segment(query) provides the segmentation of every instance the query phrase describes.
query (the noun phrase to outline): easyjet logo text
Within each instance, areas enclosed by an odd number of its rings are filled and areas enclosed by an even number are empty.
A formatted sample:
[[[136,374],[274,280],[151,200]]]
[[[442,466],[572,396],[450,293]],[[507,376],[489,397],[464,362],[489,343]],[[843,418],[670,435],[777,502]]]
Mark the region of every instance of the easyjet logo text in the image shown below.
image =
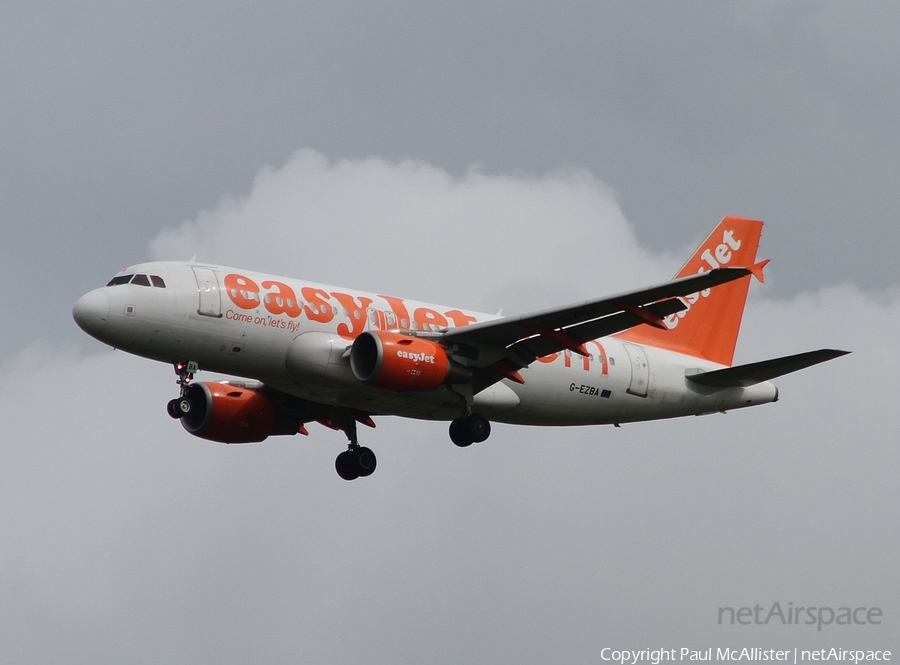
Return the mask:
[[[713,269],[727,266],[732,260],[735,252],[741,248],[742,240],[735,238],[733,230],[723,230],[722,242],[711,248],[707,247],[698,255],[701,262],[697,269],[697,274],[703,274]],[[687,308],[674,314],[665,317],[664,322],[667,328],[672,329],[678,325],[679,320],[685,317],[691,308],[695,304],[702,298],[707,298],[711,292],[710,288],[702,291],[690,294],[682,299]]]
[[[416,363],[422,362],[430,364],[435,364],[435,356],[419,352],[409,352],[402,350],[398,350],[396,355],[400,358],[411,360]]]
[[[384,311],[372,307],[373,299],[362,296],[355,296],[342,292],[328,292],[320,288],[309,286],[301,287],[299,296],[290,285],[277,280],[265,280],[259,283],[244,275],[229,273],[224,278],[224,288],[231,302],[240,310],[256,310],[261,307],[274,316],[286,316],[293,319],[302,316],[319,323],[329,323],[339,316],[339,312],[343,314],[336,328],[337,334],[346,339],[355,339],[366,327],[367,317],[371,319],[372,327],[383,330],[400,329],[430,330],[435,328],[458,327],[474,323],[477,319],[456,309],[441,312],[425,307],[416,308],[411,315],[404,300],[396,297],[379,295],[389,306]],[[239,316],[232,316],[236,320],[244,320]]]

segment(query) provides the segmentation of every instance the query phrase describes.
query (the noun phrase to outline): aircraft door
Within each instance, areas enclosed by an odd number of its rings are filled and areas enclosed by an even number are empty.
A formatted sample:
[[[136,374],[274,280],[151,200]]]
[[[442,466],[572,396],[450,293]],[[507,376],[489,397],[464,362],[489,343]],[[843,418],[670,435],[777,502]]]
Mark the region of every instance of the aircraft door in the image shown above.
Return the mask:
[[[222,317],[221,308],[221,299],[219,286],[217,277],[213,269],[193,266],[192,267],[197,282],[199,294],[199,305],[197,313],[204,316],[208,316],[218,318]]]
[[[647,397],[648,391],[649,375],[649,371],[647,359],[643,349],[638,346],[630,344],[624,344],[625,349],[629,357],[631,366],[631,380],[627,392],[633,395],[643,397]]]

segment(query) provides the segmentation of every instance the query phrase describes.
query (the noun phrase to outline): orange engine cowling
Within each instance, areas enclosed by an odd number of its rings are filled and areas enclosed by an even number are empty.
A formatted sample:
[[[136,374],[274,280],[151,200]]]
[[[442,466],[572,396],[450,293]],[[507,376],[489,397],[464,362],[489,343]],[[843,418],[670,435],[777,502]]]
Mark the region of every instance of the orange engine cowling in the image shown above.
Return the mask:
[[[272,434],[276,423],[276,409],[269,397],[264,394],[254,390],[224,383],[201,382],[192,384],[188,387],[186,395],[191,404],[190,412],[181,418],[182,424],[187,431],[201,438],[223,443],[249,443],[262,441]]]
[[[386,389],[405,392],[434,390],[444,383],[463,382],[469,378],[467,369],[450,360],[444,347],[430,340],[382,331],[367,331],[358,336],[351,347],[350,362],[353,374],[359,381]]]

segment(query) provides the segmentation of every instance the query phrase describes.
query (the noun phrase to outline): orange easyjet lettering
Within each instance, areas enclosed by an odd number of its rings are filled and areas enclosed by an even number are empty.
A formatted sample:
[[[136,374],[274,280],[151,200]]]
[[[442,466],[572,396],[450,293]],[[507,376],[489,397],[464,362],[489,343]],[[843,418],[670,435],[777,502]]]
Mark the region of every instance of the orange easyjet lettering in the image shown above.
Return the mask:
[[[414,319],[417,324],[419,329],[425,329],[426,324],[440,327],[446,327],[448,322],[446,318],[435,310],[424,308],[417,308],[414,313]]]
[[[235,305],[243,309],[256,309],[260,303],[260,290],[258,285],[250,278],[235,274],[228,274],[224,279],[224,283],[227,294]]]
[[[595,344],[599,352],[598,359],[601,369],[601,374],[608,375],[608,361],[605,350],[601,344],[594,339],[587,343]],[[535,358],[539,362],[549,364],[554,362],[560,357],[561,353],[557,352],[544,356]],[[564,367],[572,367],[571,352],[561,352],[564,359]],[[588,355],[582,357],[582,363],[584,371],[589,371],[592,358]]]
[[[455,326],[459,327],[468,325],[477,321],[476,317],[469,316],[458,310],[450,310],[445,313],[453,322]]]
[[[353,296],[344,293],[334,292],[332,294],[348,312],[348,317],[351,323],[352,328],[345,323],[338,324],[337,329],[337,333],[342,337],[346,339],[355,339],[364,329],[366,322],[366,310],[372,302],[371,298],[360,297],[358,305]]]
[[[293,319],[305,314],[308,319],[321,323],[331,322],[335,317],[336,310],[331,303],[334,298],[348,313],[349,324],[342,322],[337,325],[337,334],[347,339],[354,339],[365,329],[372,302],[371,298],[338,292],[329,293],[319,288],[309,286],[301,288],[302,302],[297,296],[293,288],[285,283],[273,280],[262,281],[261,286],[247,276],[231,273],[224,277],[225,290],[231,301],[240,309],[253,310],[263,306],[271,314],[276,316],[285,315]],[[433,326],[443,328],[448,326],[448,316],[455,326],[465,326],[478,320],[458,310],[450,310],[444,314],[425,307],[417,308],[412,318],[403,299],[395,297],[380,295],[389,305],[394,316],[379,310],[371,310],[374,314],[373,327],[379,329],[395,328],[408,329],[414,325],[420,329]]]
[[[591,343],[597,346],[599,354],[598,360],[600,361],[601,365],[601,374],[608,375],[608,361],[607,356],[605,350],[601,344],[596,340],[592,340],[588,343]],[[585,369],[588,369],[587,363],[589,359],[586,355],[585,360],[586,364]]]
[[[307,317],[311,320],[323,323],[330,322],[334,317],[331,305],[326,302],[329,298],[328,293],[323,290],[312,287],[303,287],[301,291],[304,299],[308,304],[304,307],[304,311]]]
[[[392,296],[378,295],[388,302],[393,312],[396,316],[398,320],[398,326],[402,329],[408,329],[410,324],[410,319],[408,311],[403,300]]]
[[[266,289],[276,288],[277,292],[271,292],[266,294],[263,299],[264,305],[267,310],[274,315],[286,314],[293,319],[301,315],[301,309],[294,292],[292,288],[284,283],[273,281],[264,281],[261,286]]]

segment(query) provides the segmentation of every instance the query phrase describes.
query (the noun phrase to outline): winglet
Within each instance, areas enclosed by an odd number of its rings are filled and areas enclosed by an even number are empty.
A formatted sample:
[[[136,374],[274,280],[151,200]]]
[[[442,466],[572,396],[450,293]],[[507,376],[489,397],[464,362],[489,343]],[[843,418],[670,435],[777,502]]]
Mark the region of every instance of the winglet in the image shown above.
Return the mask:
[[[761,283],[764,283],[764,279],[763,268],[770,262],[769,258],[764,260],[756,263],[748,267],[748,269],[753,276]]]

